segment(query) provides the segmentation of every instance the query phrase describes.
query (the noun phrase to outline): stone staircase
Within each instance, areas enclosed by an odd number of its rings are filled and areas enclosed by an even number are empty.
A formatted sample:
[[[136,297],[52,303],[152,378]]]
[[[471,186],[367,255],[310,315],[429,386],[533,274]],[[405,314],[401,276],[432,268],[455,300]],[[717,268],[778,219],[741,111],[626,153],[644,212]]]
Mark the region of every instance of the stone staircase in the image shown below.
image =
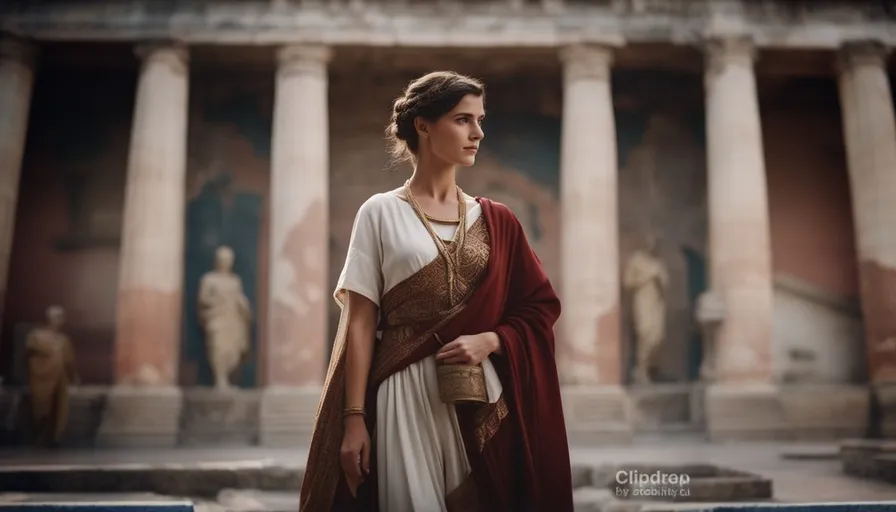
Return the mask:
[[[299,489],[304,470],[301,466],[272,461],[248,461],[180,464],[105,464],[75,465],[49,464],[0,467],[0,489],[6,490],[8,494],[0,494],[0,503],[14,503],[37,496],[79,496],[82,501],[109,499],[109,493],[144,501],[147,496],[157,499],[189,499],[195,503],[197,512],[294,511],[298,509]],[[772,484],[770,480],[752,474],[705,464],[689,465],[623,465],[606,464],[597,466],[581,465],[573,467],[574,494],[577,512],[621,512],[660,511],[657,507],[664,504],[677,509],[687,504],[720,502],[767,501],[772,498]],[[687,474],[691,480],[685,493],[673,495],[665,491],[651,495],[646,489],[677,486],[665,484],[618,483],[616,475],[621,470],[645,475],[660,472],[666,474]],[[644,497],[633,497],[640,490]]]

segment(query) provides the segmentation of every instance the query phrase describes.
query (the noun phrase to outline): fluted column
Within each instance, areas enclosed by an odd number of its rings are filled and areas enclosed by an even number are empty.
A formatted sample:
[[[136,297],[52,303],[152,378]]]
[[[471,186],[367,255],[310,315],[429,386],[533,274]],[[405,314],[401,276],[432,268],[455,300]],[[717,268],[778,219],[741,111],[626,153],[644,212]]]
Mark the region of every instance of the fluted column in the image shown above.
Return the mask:
[[[724,383],[769,383],[772,376],[772,275],[769,216],[766,174],[756,79],[754,72],[754,46],[747,38],[729,38],[708,41],[705,73],[709,230],[709,253],[711,286],[724,299],[726,316],[716,336],[715,380]]]
[[[875,384],[896,383],[896,127],[891,90],[886,67],[887,50],[883,46],[870,42],[847,43],[837,56],[842,117],[851,188],[859,266],[861,296],[864,321],[869,380]]]
[[[9,37],[0,40],[0,314],[2,314],[7,284],[9,263],[12,246],[17,202],[22,162],[25,146],[34,75],[34,64],[35,50],[28,42]]]
[[[610,78],[613,57],[611,49],[599,46],[572,46],[562,51],[564,89],[560,173],[562,253],[561,284],[563,311],[561,318],[561,339],[557,349],[559,371],[563,384],[588,385],[612,385],[621,383],[621,357],[619,315],[619,295],[617,185],[617,141]]]
[[[296,439],[292,433],[309,432],[325,375],[327,360],[327,307],[330,296],[328,278],[329,224],[328,216],[329,160],[328,86],[327,67],[332,52],[328,47],[296,45],[279,49],[273,125],[270,219],[271,238],[267,341],[264,360],[267,390],[262,403],[262,442],[268,444]]]
[[[115,376],[117,387],[110,395],[100,436],[107,444],[172,444],[176,438],[181,393],[177,387],[181,323],[184,245],[185,182],[188,108],[188,57],[185,49],[174,46],[146,46],[137,50],[142,61],[137,88],[127,171],[118,291],[115,349]]]

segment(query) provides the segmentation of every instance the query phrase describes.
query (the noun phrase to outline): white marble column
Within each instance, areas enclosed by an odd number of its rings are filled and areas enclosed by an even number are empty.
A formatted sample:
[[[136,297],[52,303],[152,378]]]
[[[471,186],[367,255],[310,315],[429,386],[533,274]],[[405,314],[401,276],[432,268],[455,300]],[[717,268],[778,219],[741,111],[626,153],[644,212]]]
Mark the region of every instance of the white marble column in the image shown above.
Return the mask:
[[[710,281],[712,289],[720,294],[725,304],[726,316],[716,337],[715,381],[725,383],[769,383],[772,376],[772,276],[769,214],[765,160],[754,63],[754,46],[746,37],[708,40],[705,73],[708,188]]]
[[[176,439],[180,397],[177,380],[180,353],[184,241],[185,185],[188,112],[188,55],[184,48],[173,46],[146,46],[137,50],[142,61],[137,88],[128,161],[116,315],[115,370],[116,387],[110,396],[99,438],[107,444],[171,444]]]
[[[619,318],[619,278],[617,184],[617,142],[610,77],[613,57],[612,49],[599,46],[574,46],[563,49],[561,54],[564,70],[560,184],[561,188],[562,261],[560,290],[562,294],[561,337],[557,348],[558,364],[562,383],[572,385],[618,385],[622,381]]]
[[[875,384],[896,383],[896,126],[892,96],[886,65],[887,50],[881,45],[871,42],[854,42],[844,45],[838,56],[838,72],[842,117],[852,197],[866,342],[869,380]]]
[[[9,263],[12,247],[21,168],[25,146],[34,77],[35,49],[29,42],[9,37],[0,40],[0,316],[2,314],[7,284]]]
[[[327,315],[331,285],[328,281],[329,233],[328,205],[329,183],[328,63],[332,52],[328,47],[298,45],[281,48],[279,52],[275,94],[272,151],[270,220],[271,233],[267,338],[264,359],[264,374],[267,387],[262,403],[262,443],[269,444],[294,439],[293,432],[310,432],[328,360]]]

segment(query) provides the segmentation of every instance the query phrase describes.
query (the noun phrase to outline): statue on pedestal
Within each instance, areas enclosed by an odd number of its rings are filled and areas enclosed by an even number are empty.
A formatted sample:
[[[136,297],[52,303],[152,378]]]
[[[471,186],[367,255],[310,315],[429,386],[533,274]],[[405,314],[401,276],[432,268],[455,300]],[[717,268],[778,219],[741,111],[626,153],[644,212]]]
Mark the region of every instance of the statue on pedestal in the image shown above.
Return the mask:
[[[665,337],[666,319],[666,292],[668,288],[669,277],[665,265],[659,257],[656,240],[648,236],[646,248],[636,250],[628,260],[623,277],[623,286],[630,292],[636,342],[636,364],[634,370],[634,381],[639,384],[647,384],[651,382],[650,371],[655,365],[658,352]]]
[[[46,312],[46,324],[32,329],[27,335],[26,344],[26,352],[30,398],[31,426],[35,441],[38,445],[46,447],[58,446],[68,421],[69,405],[68,388],[70,384],[78,385],[79,381],[75,365],[74,351],[69,337],[61,331],[65,321],[65,312],[61,306],[50,306]]]
[[[215,383],[217,389],[226,389],[230,387],[230,376],[249,349],[251,324],[253,315],[248,299],[244,293],[242,283],[238,275],[233,272],[234,256],[232,249],[226,246],[222,246],[217,249],[215,259],[215,269],[202,276],[199,289],[198,306],[200,323],[204,330],[206,348]]]

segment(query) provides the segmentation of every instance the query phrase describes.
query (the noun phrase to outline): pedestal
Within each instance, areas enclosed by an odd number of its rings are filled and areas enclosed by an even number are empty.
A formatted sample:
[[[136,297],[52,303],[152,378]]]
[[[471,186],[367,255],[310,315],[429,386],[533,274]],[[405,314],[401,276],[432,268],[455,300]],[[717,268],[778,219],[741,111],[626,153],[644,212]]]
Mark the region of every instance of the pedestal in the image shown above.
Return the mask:
[[[182,391],[176,387],[140,387],[116,386],[109,390],[101,423],[97,433],[96,445],[102,447],[174,447],[177,443],[183,397]]]
[[[259,442],[262,446],[305,447],[310,444],[314,422],[322,390],[316,387],[299,387],[273,386],[265,389],[262,394],[260,408]]]
[[[570,444],[628,443],[633,437],[631,404],[626,390],[620,386],[566,386],[561,389],[565,419]]]
[[[181,415],[181,426],[179,441],[181,445],[257,445],[259,420],[260,398],[260,391],[235,388],[221,390],[213,388],[193,388],[184,390],[183,409]]]
[[[743,440],[827,440],[863,436],[866,429],[870,403],[868,390],[863,386],[835,385],[806,385],[778,386],[770,384],[713,384],[706,388],[705,402],[707,435],[712,441]]]

